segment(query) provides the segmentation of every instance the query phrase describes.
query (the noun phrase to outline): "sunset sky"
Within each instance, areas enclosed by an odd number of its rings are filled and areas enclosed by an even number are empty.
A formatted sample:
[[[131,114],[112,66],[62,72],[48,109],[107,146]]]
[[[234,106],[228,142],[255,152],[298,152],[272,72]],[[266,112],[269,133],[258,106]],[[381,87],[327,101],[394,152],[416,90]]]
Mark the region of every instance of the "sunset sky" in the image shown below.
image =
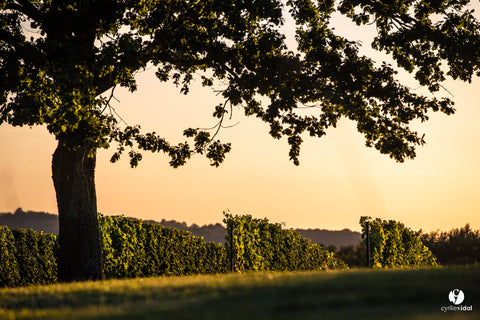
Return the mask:
[[[248,214],[261,218],[266,217],[273,222],[285,222],[287,227],[360,230],[359,219],[363,215],[397,220],[414,229],[427,231],[457,228],[469,223],[475,230],[480,228],[480,80],[476,78],[471,84],[452,81],[444,82],[446,90],[441,93],[455,100],[457,112],[453,115],[431,114],[429,122],[413,124],[415,129],[426,134],[427,145],[417,148],[417,158],[400,164],[373,149],[366,148],[363,137],[356,132],[355,123],[344,119],[321,139],[305,136],[298,168],[289,160],[286,140],[275,140],[269,136],[267,125],[256,119],[244,117],[241,109],[233,108],[233,117],[226,125],[239,125],[220,131],[221,142],[231,142],[233,148],[220,168],[211,167],[207,159],[197,156],[178,169],[170,168],[166,155],[146,153],[138,168],[130,169],[127,156],[114,165],[109,162],[115,146],[109,150],[99,150],[97,158],[96,180],[98,211],[106,215],[120,214],[145,219],[173,219],[201,225],[223,221],[223,211],[228,209],[232,214]],[[172,143],[186,141],[181,132],[188,127],[210,128],[217,122],[211,115],[216,105],[223,100],[211,90],[195,84],[187,96],[181,95],[175,85],[161,83],[154,77],[155,67],[137,74],[138,91],[133,94],[117,88],[113,105],[128,125],[140,124],[145,132],[154,130]],[[2,125],[0,131],[0,212],[12,212],[18,207],[29,210],[57,213],[55,194],[51,177],[51,158],[57,143],[44,127],[20,128]],[[375,27],[357,27],[338,17],[334,20],[337,31],[350,39],[363,41],[363,52],[370,55],[374,51],[367,49]],[[419,87],[402,72],[398,75],[402,81],[414,88]],[[387,56],[376,54],[374,59],[387,60]],[[476,2],[475,8],[480,12],[480,4]],[[288,23],[284,30],[292,31]]]

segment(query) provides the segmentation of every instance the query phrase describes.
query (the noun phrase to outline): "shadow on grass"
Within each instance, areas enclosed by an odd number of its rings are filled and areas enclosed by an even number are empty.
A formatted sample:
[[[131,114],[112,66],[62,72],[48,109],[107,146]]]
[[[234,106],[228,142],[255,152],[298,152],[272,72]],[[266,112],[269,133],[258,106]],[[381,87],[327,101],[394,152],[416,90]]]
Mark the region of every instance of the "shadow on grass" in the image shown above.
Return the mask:
[[[339,272],[269,273],[257,273],[210,276],[180,277],[143,279],[41,287],[37,293],[21,294],[22,289],[13,290],[7,298],[0,290],[0,308],[16,318],[57,319],[144,319],[333,319],[480,319],[480,266],[465,268],[444,268],[411,270],[354,270]],[[451,305],[448,299],[448,293],[455,288],[461,289],[465,294],[463,305],[472,305],[473,312],[442,312],[440,307]]]

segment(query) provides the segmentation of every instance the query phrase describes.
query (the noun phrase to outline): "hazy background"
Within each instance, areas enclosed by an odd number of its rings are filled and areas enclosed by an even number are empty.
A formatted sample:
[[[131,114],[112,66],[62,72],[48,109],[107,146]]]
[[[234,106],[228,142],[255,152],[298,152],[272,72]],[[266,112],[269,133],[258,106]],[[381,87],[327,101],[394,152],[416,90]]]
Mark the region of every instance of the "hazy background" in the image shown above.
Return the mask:
[[[127,156],[114,165],[108,162],[115,149],[98,151],[96,177],[98,210],[104,214],[119,214],[146,219],[171,219],[200,224],[220,222],[223,218],[222,212],[228,209],[235,214],[250,214],[256,217],[266,217],[275,222],[285,222],[288,228],[360,229],[358,222],[361,214],[401,221],[410,227],[426,231],[464,226],[468,221],[474,229],[480,229],[480,82],[477,78],[470,84],[448,80],[444,85],[450,93],[440,92],[454,99],[457,111],[454,115],[432,114],[428,122],[415,124],[415,129],[426,134],[427,145],[417,149],[417,158],[400,164],[374,150],[365,147],[363,137],[356,132],[355,123],[344,119],[321,139],[304,136],[299,168],[289,161],[287,142],[275,140],[268,135],[269,126],[253,118],[245,118],[241,109],[233,108],[233,117],[225,125],[239,124],[231,128],[221,130],[220,137],[223,142],[232,142],[233,149],[219,168],[210,167],[208,160],[199,156],[193,158],[183,167],[170,169],[166,155],[146,153],[138,168],[130,169]],[[186,97],[173,84],[160,83],[154,76],[155,68],[137,74],[138,91],[133,94],[119,88],[115,90],[116,100],[112,104],[128,125],[140,124],[144,132],[154,130],[172,143],[186,141],[181,132],[188,127],[210,128],[217,122],[211,115],[216,105],[223,100],[209,88],[202,88],[197,80]],[[44,127],[20,128],[2,125],[0,129],[0,212],[13,212],[16,208],[57,213],[55,194],[51,177],[51,158],[57,143]],[[338,32],[353,40],[363,41],[365,54],[371,54],[368,40],[372,35],[372,26],[359,29],[338,16],[334,21]],[[419,86],[401,71],[399,78],[413,88]],[[388,57],[376,53],[373,58],[388,61]],[[285,31],[293,29],[288,22]],[[480,5],[476,2],[477,13]]]

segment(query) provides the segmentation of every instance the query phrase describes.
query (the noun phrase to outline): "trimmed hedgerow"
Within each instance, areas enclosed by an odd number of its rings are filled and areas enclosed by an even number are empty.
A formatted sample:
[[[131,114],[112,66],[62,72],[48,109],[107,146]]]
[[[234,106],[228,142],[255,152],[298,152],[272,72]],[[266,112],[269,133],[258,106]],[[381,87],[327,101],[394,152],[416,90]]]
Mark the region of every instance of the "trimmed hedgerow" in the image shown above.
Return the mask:
[[[102,245],[104,265],[104,274],[106,278],[127,278],[164,275],[210,274],[226,272],[226,251],[224,246],[206,242],[201,238],[194,236],[188,232],[155,224],[145,224],[138,220],[131,219],[121,216],[111,216],[105,217],[100,215],[99,221],[102,237]],[[57,255],[58,243],[56,235],[39,233],[32,230],[16,229],[0,226],[0,287],[8,287],[53,283],[57,281]]]
[[[323,246],[313,243],[309,240],[304,238],[297,232],[291,229],[282,229],[281,225],[277,223],[269,223],[267,219],[256,219],[249,215],[235,216],[225,212],[225,217],[224,221],[227,226],[226,244],[229,264],[232,271],[268,270],[275,271],[311,270],[320,269],[324,270],[329,269],[338,269],[347,268],[342,260],[336,258],[333,253],[327,251]]]
[[[57,282],[57,249],[58,247],[56,235],[39,233],[29,229],[11,229],[0,225],[0,286],[21,286],[33,284],[47,284]]]
[[[360,218],[360,224],[362,227],[362,236],[366,243],[367,221],[369,222],[370,234],[371,261],[372,268],[408,267],[437,266],[436,260],[429,248],[424,245],[421,239],[421,232],[412,230],[401,223],[393,220],[383,220],[379,218],[374,219],[365,216]]]
[[[116,278],[127,278],[168,275],[211,274],[227,272],[229,263],[233,260],[233,270],[239,271],[256,270],[303,270],[345,268],[344,263],[320,245],[312,243],[293,230],[283,230],[279,224],[269,223],[267,219],[254,219],[250,216],[234,216],[227,214],[225,220],[228,227],[227,246],[205,241],[201,238],[194,236],[189,232],[156,224],[145,224],[141,221],[120,216],[99,216],[103,254],[104,274],[107,279]],[[56,235],[40,233],[30,230],[16,229],[0,226],[0,287],[53,283],[57,281],[57,261],[58,243]]]
[[[17,251],[15,245],[15,239],[11,228],[4,226],[0,226],[0,286],[16,286],[20,281],[20,275],[17,260]]]
[[[226,271],[226,252],[224,246],[206,242],[201,238],[194,236],[188,232],[162,226],[158,224],[144,224],[140,221],[120,216],[110,217],[101,217],[100,222],[102,233],[102,242],[104,262],[104,273],[106,278],[125,278],[162,275],[177,275],[222,273]]]

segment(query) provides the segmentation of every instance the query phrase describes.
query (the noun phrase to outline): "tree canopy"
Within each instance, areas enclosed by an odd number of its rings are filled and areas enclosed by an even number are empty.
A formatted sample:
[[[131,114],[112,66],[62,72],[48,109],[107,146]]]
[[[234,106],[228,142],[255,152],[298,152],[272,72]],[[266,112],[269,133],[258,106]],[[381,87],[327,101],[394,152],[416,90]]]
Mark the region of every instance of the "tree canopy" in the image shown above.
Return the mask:
[[[123,126],[108,108],[114,87],[121,86],[136,91],[135,72],[154,64],[159,81],[172,81],[187,95],[192,79],[200,74],[204,86],[215,86],[220,82],[224,103],[215,107],[213,116],[219,118],[218,129],[231,106],[241,106],[247,115],[257,117],[270,125],[270,134],[275,138],[287,137],[290,147],[290,157],[297,165],[303,132],[319,138],[343,116],[357,122],[357,130],[365,136],[366,144],[399,161],[415,157],[415,147],[424,144],[424,137],[408,127],[413,120],[427,121],[429,111],[454,112],[452,101],[438,93],[446,77],[468,81],[480,73],[480,24],[468,8],[469,1],[444,0],[436,1],[375,1],[363,0],[325,1],[293,0],[223,1],[162,0],[152,1],[105,0],[83,1],[50,1],[2,0],[0,4],[0,123],[7,122],[13,126],[46,124],[49,131],[65,146],[72,148],[87,144],[91,149],[106,148],[116,141],[117,150],[111,159],[115,162],[127,148],[133,167],[142,158],[137,150],[161,151],[171,156],[171,166],[181,166],[194,153],[205,154],[214,165],[220,165],[231,146],[214,139],[216,134],[193,128],[186,129],[183,134],[194,141],[172,145],[156,133],[141,133],[139,126]],[[336,34],[330,23],[333,12],[340,12],[359,24],[376,24],[378,33],[371,45],[376,49],[391,54],[400,67],[414,74],[420,85],[427,87],[432,94],[422,96],[396,80],[396,68],[385,63],[381,64],[359,54],[359,44]],[[297,47],[295,51],[288,49],[280,28],[289,13],[295,21]],[[308,115],[297,112],[298,107],[316,106]]]
[[[467,0],[399,0],[391,1],[351,0],[158,0],[0,0],[0,122],[18,126],[44,125],[59,141],[52,159],[52,176],[56,193],[59,216],[59,278],[65,281],[103,278],[103,266],[97,212],[95,184],[96,149],[117,147],[110,161],[116,162],[126,151],[134,168],[142,158],[141,151],[164,152],[171,158],[170,166],[182,166],[194,154],[203,154],[217,167],[232,147],[216,138],[227,114],[236,107],[268,124],[272,138],[286,138],[290,146],[289,157],[298,166],[303,134],[320,138],[343,117],[356,122],[358,131],[364,135],[366,144],[400,162],[415,157],[415,148],[425,143],[424,137],[410,127],[413,121],[426,121],[431,111],[454,113],[453,100],[442,95],[442,83],[447,77],[467,81],[480,74],[480,27]],[[115,88],[124,87],[134,92],[137,88],[135,74],[147,68],[155,67],[159,82],[173,81],[183,94],[188,94],[192,79],[200,79],[204,86],[213,87],[223,98],[223,103],[214,106],[213,117],[219,119],[213,131],[195,128],[185,128],[186,141],[174,146],[156,132],[143,133],[138,126],[129,126],[122,123],[110,104]],[[377,32],[372,44],[373,48],[391,55],[399,67],[413,74],[420,86],[428,89],[427,94],[421,94],[398,80],[396,67],[360,54],[360,44],[337,34],[330,22],[334,13],[344,14],[358,25],[375,24]],[[294,20],[296,48],[288,48],[283,28],[286,18]]]

